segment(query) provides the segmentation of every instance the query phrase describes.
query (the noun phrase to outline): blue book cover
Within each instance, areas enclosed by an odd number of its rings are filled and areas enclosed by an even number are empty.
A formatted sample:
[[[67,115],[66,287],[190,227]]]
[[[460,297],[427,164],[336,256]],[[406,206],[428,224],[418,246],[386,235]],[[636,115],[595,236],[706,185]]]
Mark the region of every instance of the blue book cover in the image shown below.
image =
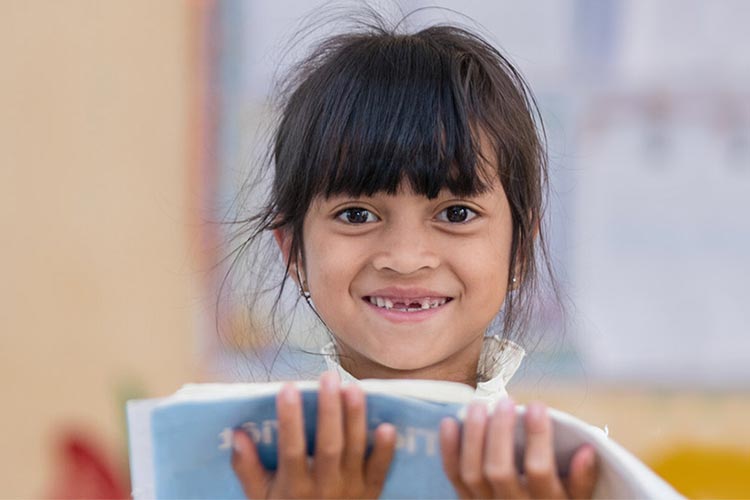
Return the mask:
[[[275,398],[281,383],[260,384],[193,384],[166,398],[127,402],[133,494],[134,498],[245,498],[231,465],[231,434],[234,429],[243,428],[256,442],[262,462],[268,469],[275,469],[277,424]],[[383,381],[369,380],[361,382],[367,396],[367,423],[370,434],[379,423],[388,422],[397,428],[396,451],[380,498],[456,498],[456,493],[443,471],[439,440],[439,423],[446,415],[462,419],[466,405],[473,398],[473,388],[459,384],[435,381]],[[593,498],[681,498],[677,493],[636,458],[611,440],[601,430],[560,411],[550,409],[553,425],[555,452],[559,470],[564,471],[573,453],[583,443],[591,443],[597,451],[600,473]],[[299,382],[298,386],[302,392],[308,451],[313,455],[317,404],[317,382]],[[519,471],[524,445],[524,433],[520,417],[514,438]],[[525,411],[519,406],[519,416]]]
[[[257,446],[261,460],[268,469],[276,469],[276,419],[275,396],[280,384],[254,384],[257,391],[253,394],[253,384],[233,384],[239,389],[245,387],[245,394],[228,394],[220,389],[228,386],[207,384],[191,386],[178,397],[146,402],[149,425],[135,423],[138,404],[144,407],[144,402],[129,402],[132,463],[135,434],[149,434],[153,486],[141,491],[145,497],[167,498],[245,498],[231,467],[231,436],[233,429],[242,428],[252,437]],[[442,399],[428,400],[406,395],[387,394],[383,391],[367,391],[367,423],[370,434],[380,423],[389,422],[397,428],[396,450],[382,494],[386,498],[456,498],[456,493],[442,470],[438,432],[441,419],[447,416],[458,417],[464,405],[450,400],[464,400],[472,396],[471,388],[444,386]],[[301,383],[308,452],[313,454],[317,411],[317,395],[314,383]],[[434,383],[413,384],[408,392],[429,394]],[[143,481],[134,481],[134,495],[140,494],[136,483]]]

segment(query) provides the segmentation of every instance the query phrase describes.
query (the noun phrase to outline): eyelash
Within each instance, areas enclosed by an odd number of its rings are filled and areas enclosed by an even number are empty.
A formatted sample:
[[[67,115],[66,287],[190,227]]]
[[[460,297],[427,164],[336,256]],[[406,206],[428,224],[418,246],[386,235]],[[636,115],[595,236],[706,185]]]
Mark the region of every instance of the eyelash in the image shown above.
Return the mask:
[[[439,215],[446,214],[448,210],[453,209],[463,209],[468,212],[466,220],[458,222],[452,222],[447,219],[447,214],[445,218],[438,218],[442,222],[447,222],[451,224],[465,224],[469,222],[478,216],[478,213],[470,208],[464,205],[452,205],[442,210]]]
[[[374,221],[356,222],[352,222],[346,219],[346,214],[357,211],[367,213],[369,220],[369,216],[375,217],[376,220],[380,220],[369,210],[364,208],[358,207],[350,207],[342,210],[337,213],[336,218],[337,219],[345,223],[353,225],[358,225],[368,223]]]
[[[464,224],[469,222],[478,216],[477,212],[466,206],[462,205],[452,205],[442,210],[441,211],[438,216],[438,220],[452,224]],[[348,224],[357,225],[374,222],[380,220],[370,210],[359,207],[350,207],[339,211],[336,215],[336,219]],[[465,210],[468,212],[466,220],[455,222],[451,222],[447,217],[447,211],[456,208]],[[348,219],[348,215],[355,211],[368,214],[364,222],[353,222]],[[375,217],[374,221],[368,219],[371,217]],[[441,217],[444,213],[446,217]]]

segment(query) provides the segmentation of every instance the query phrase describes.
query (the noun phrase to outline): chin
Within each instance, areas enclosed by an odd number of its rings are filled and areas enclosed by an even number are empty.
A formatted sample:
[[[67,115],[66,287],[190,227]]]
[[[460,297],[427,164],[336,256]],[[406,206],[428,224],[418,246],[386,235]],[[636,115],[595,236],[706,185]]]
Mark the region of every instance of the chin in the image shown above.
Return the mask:
[[[414,372],[422,370],[438,364],[443,358],[437,357],[428,357],[424,356],[424,352],[419,353],[422,355],[411,355],[403,350],[394,355],[386,353],[379,357],[371,357],[371,359],[387,369],[404,373],[405,378],[409,372]]]

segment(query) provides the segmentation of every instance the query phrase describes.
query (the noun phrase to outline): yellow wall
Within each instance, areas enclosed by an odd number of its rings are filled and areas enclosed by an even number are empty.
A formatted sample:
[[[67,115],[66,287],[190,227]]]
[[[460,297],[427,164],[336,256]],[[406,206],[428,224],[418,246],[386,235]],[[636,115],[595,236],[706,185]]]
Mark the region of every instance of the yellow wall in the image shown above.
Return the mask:
[[[0,4],[0,292],[0,372],[2,403],[0,438],[0,498],[41,496],[50,488],[53,428],[66,423],[82,424],[112,449],[122,449],[121,416],[116,394],[122,383],[143,382],[150,394],[166,394],[195,376],[194,358],[198,274],[192,271],[195,252],[189,217],[188,178],[192,161],[188,150],[193,74],[190,3],[179,1],[45,1],[3,0]]]
[[[517,401],[524,403],[534,400],[540,400],[551,406],[569,412],[598,427],[608,429],[610,437],[636,455],[679,491],[690,498],[750,498],[750,430],[747,423],[750,412],[750,392],[738,390],[657,390],[648,387],[605,385],[591,381],[580,380],[573,384],[547,378],[537,384],[525,383],[511,387],[511,393]]]

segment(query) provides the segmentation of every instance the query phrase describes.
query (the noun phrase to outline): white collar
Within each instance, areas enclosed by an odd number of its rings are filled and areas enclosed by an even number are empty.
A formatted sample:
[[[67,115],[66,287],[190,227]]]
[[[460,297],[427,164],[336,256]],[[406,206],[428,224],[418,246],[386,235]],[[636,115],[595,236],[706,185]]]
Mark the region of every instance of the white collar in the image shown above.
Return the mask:
[[[506,385],[517,370],[525,354],[524,349],[519,345],[507,339],[503,339],[497,335],[485,337],[479,361],[479,367],[486,367],[487,378],[478,382],[475,393],[475,399],[483,400],[489,403],[507,396]],[[330,342],[321,349],[328,369],[338,373],[342,381],[349,382],[357,382],[356,378],[344,369],[338,362],[334,343]]]

